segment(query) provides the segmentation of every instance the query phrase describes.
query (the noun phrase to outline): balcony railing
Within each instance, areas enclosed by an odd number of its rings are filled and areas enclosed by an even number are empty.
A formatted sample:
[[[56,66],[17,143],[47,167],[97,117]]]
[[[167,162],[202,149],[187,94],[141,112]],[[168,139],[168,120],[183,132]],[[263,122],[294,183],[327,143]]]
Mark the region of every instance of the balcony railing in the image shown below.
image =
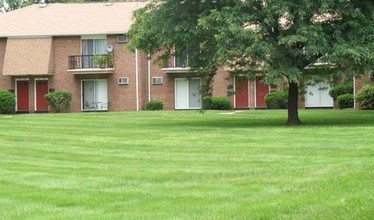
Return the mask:
[[[187,68],[188,66],[188,55],[183,56],[173,55],[168,58],[170,59],[164,60],[163,64],[163,68]]]
[[[163,64],[162,69],[165,73],[186,73],[191,71],[191,70],[188,63],[188,55],[180,56],[176,55],[172,55],[169,59],[163,61],[165,62],[161,63]]]
[[[100,68],[102,69],[113,68],[113,56],[110,54],[103,54],[101,55],[78,55],[70,56],[68,57],[69,63],[69,70],[82,69],[95,69]]]

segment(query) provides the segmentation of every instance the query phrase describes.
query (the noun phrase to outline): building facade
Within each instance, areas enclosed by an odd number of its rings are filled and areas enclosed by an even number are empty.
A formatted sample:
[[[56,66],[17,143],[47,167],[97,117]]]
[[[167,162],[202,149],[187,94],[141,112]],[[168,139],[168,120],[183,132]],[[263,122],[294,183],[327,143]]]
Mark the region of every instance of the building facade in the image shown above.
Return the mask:
[[[156,64],[153,58],[142,52],[135,50],[131,51],[126,48],[127,39],[124,34],[129,28],[132,22],[132,12],[140,7],[144,7],[146,3],[135,2],[111,3],[85,3],[34,5],[25,8],[0,15],[0,88],[14,93],[16,97],[16,112],[45,112],[49,111],[44,95],[52,91],[64,91],[72,94],[71,112],[100,111],[131,111],[145,109],[146,103],[150,100],[162,100],[164,104],[164,109],[200,109],[202,105],[200,90],[202,79],[188,71],[188,58],[172,57],[167,65]],[[222,68],[218,70],[213,82],[213,96],[220,96],[227,97],[231,100],[232,108],[243,109],[266,108],[264,97],[271,90],[269,86],[262,84],[260,75],[253,81],[244,78],[230,77],[229,72]],[[306,106],[316,100],[307,100]],[[328,99],[327,107],[331,105]]]

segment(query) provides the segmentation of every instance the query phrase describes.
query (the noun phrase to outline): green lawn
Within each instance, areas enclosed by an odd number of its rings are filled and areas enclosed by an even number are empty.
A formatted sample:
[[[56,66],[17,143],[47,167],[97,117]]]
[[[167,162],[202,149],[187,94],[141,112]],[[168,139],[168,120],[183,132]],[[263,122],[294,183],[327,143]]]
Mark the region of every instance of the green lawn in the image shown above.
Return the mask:
[[[226,112],[209,111],[204,114],[193,111],[57,114],[0,115],[0,219],[48,218],[67,219],[261,219],[374,219],[374,111],[332,110],[301,110],[300,116],[304,125],[295,127],[285,125],[287,111],[253,110],[232,114],[221,114]]]

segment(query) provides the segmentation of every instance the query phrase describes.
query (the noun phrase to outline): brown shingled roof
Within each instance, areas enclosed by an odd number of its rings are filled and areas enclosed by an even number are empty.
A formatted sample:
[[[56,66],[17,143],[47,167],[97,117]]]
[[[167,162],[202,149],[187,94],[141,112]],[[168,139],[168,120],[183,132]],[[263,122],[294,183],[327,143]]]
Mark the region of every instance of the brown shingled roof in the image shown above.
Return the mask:
[[[72,3],[64,4],[60,3],[50,4],[45,7],[41,7],[36,4],[22,9],[9,12],[4,14],[0,14],[0,37],[12,37],[35,36],[56,36],[79,35],[104,34],[119,34],[127,32],[132,22],[132,12],[137,9],[145,6],[148,2],[116,2],[109,6],[104,3]]]
[[[6,53],[5,54],[3,70],[3,75],[15,76],[30,75],[46,75],[53,74],[52,69],[53,60],[52,45],[52,37],[46,37],[44,38],[9,38],[7,41]]]

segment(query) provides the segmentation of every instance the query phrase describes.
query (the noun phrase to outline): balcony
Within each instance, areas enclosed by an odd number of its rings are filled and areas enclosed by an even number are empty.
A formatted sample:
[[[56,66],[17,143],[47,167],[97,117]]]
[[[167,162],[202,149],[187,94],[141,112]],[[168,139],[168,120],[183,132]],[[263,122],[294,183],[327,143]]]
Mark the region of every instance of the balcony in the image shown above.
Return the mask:
[[[166,73],[186,73],[190,71],[190,69],[188,66],[188,55],[181,56],[175,55],[174,55],[169,58],[169,59],[164,61],[162,71],[164,71]]]
[[[68,59],[69,63],[69,67],[68,72],[72,73],[73,74],[110,74],[114,73],[113,62],[113,55],[111,54],[103,54],[99,55],[79,55],[69,56]]]

